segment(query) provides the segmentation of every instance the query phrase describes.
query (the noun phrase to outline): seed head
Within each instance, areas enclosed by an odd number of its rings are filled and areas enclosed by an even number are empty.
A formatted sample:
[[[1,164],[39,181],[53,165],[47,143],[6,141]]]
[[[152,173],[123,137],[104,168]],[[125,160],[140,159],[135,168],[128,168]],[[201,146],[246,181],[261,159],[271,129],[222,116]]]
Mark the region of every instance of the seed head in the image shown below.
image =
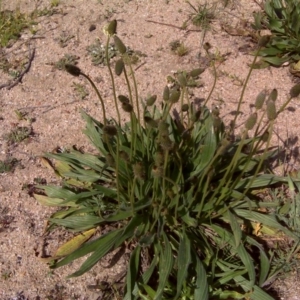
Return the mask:
[[[167,151],[172,150],[174,145],[173,144],[173,143],[169,137],[170,136],[162,135],[160,138],[160,145],[162,149]]]
[[[207,51],[211,49],[212,47],[210,43],[206,42],[207,43],[204,43],[203,47],[205,51]]]
[[[269,138],[270,133],[268,132],[270,131],[265,131],[261,137],[261,139],[263,142],[267,142]]]
[[[177,103],[180,97],[180,90],[176,89],[172,89],[170,93],[170,97],[169,100],[171,103]]]
[[[178,73],[177,79],[180,85],[180,86],[185,87],[187,84],[187,79],[185,74],[184,73],[180,73],[179,75]]]
[[[157,95],[153,95],[149,97],[146,99],[146,105],[148,106],[152,106],[155,102],[157,98]]]
[[[153,166],[152,171],[152,175],[155,177],[162,177],[163,175],[163,168],[161,166],[157,167],[158,166]]]
[[[278,92],[277,89],[273,89],[270,94],[268,100],[271,100],[275,102],[276,101],[278,96]]]
[[[189,105],[187,104],[183,104],[181,109],[183,112],[187,112],[189,109]]]
[[[168,132],[169,124],[163,121],[160,121],[158,125],[158,129],[161,134],[165,132],[169,133]]]
[[[104,133],[110,136],[113,136],[117,135],[117,128],[113,125],[107,125],[103,127],[103,129]]]
[[[275,102],[271,100],[270,99],[267,103],[267,116],[269,121],[275,120],[277,116]]]
[[[133,108],[131,104],[127,103],[122,103],[122,109],[126,112],[131,113],[133,110]]]
[[[170,91],[168,86],[165,86],[163,93],[163,99],[164,101],[168,101],[170,96]]]
[[[121,54],[122,54],[126,53],[126,49],[127,50],[125,45],[124,44],[118,36],[114,35],[114,42],[116,47]]]
[[[127,162],[129,162],[130,158],[129,160],[129,155],[124,151],[120,151],[119,155],[121,159],[122,159]]]
[[[269,42],[271,38],[271,36],[269,35],[263,35],[265,36],[261,36],[258,42],[258,46],[261,47],[265,47]]]
[[[261,92],[260,92],[256,98],[255,105],[255,107],[257,110],[262,108],[263,105],[266,97],[266,95],[264,91],[263,91]]]
[[[206,70],[203,68],[196,68],[198,69],[193,69],[193,70],[189,72],[189,75],[194,78],[196,78]]]
[[[115,34],[116,34],[117,25],[117,21],[115,20],[112,21],[103,28],[103,32],[107,35],[112,36]]]
[[[290,93],[291,98],[295,98],[299,96],[300,92],[300,84],[297,84],[295,85],[291,88]]]
[[[138,163],[134,164],[133,169],[134,174],[136,178],[141,179],[145,179],[145,169],[142,163],[143,162],[136,162]]]
[[[80,68],[74,65],[70,64],[65,64],[65,70],[70,74],[77,77],[80,75],[81,75],[81,71]]]
[[[120,76],[122,73],[124,69],[124,62],[122,58],[118,60],[117,61],[115,65],[115,72],[117,76]]]
[[[192,122],[197,122],[199,119],[201,115],[201,109],[199,109],[195,112],[194,112],[191,118]]]
[[[247,120],[245,124],[245,128],[248,130],[252,130],[254,127],[257,121],[257,114],[256,112],[252,114],[251,114]]]
[[[157,126],[158,126],[156,121],[152,118],[148,116],[144,116],[144,120],[146,124],[150,126],[152,128],[157,128]]]
[[[155,164],[156,166],[160,166],[163,165],[164,161],[164,155],[162,151],[158,151],[157,153],[156,151],[154,158]]]
[[[127,97],[123,95],[119,95],[118,98],[119,101],[123,104],[128,104],[130,102],[128,97]]]

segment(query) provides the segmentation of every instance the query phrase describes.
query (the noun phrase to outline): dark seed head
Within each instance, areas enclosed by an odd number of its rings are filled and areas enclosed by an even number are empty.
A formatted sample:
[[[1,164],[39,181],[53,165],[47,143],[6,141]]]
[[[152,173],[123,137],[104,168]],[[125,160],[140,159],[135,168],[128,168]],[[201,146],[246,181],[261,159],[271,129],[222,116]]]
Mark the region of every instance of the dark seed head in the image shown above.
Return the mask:
[[[110,136],[113,136],[117,135],[117,128],[113,125],[107,125],[103,127],[103,129],[104,133]]]
[[[203,47],[205,51],[207,51],[211,49],[212,47],[210,43],[206,42],[207,43],[204,43]]]
[[[148,116],[144,116],[144,120],[146,124],[150,126],[152,128],[157,128],[157,126],[158,126],[156,121],[152,118]]]
[[[270,133],[267,131],[265,131],[261,137],[261,139],[263,142],[267,142],[269,138]]]
[[[129,98],[123,95],[119,95],[118,98],[119,101],[123,104],[128,104],[130,102]]]
[[[191,118],[192,121],[194,122],[198,121],[201,115],[201,110],[200,109],[195,112],[193,114]]]
[[[81,75],[81,71],[80,68],[74,65],[69,64],[65,64],[65,70],[70,74],[77,77],[80,75]]]
[[[181,109],[183,112],[187,112],[189,109],[189,105],[187,104],[183,104]]]
[[[271,38],[271,36],[269,35],[265,35],[261,37],[260,38],[258,42],[258,46],[261,47],[265,47],[269,42]]]
[[[127,103],[122,103],[122,109],[126,112],[131,113],[133,110],[133,108],[131,104]]]

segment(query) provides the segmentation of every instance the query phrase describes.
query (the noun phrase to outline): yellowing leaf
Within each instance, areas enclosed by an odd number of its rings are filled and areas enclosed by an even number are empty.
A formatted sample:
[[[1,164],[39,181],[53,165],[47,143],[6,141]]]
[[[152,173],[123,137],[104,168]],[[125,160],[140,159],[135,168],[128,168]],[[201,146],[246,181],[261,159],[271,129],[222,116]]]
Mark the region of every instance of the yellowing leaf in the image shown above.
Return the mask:
[[[55,170],[52,165],[52,164],[49,159],[48,159],[44,157],[40,157],[41,164],[47,168],[52,171],[56,171]]]
[[[260,223],[255,223],[253,233],[254,235],[259,236],[261,235],[261,231],[260,233],[262,226],[262,224]]]
[[[79,180],[77,180],[73,178],[70,179],[65,182],[68,183],[70,185],[80,188],[87,188],[91,186],[91,183],[85,182],[83,182]]]
[[[58,248],[54,256],[54,258],[57,258],[65,256],[71,253],[76,250],[93,235],[96,231],[96,229],[94,228],[80,234],[68,241],[64,244]]]
[[[64,202],[64,200],[59,198],[55,198],[49,197],[44,195],[34,194],[34,198],[42,205],[47,206],[70,206],[74,207],[78,205],[76,203],[72,201],[66,203],[62,203]]]
[[[55,170],[62,176],[64,176],[64,174],[70,172],[72,169],[68,163],[60,161],[56,161],[55,164]]]

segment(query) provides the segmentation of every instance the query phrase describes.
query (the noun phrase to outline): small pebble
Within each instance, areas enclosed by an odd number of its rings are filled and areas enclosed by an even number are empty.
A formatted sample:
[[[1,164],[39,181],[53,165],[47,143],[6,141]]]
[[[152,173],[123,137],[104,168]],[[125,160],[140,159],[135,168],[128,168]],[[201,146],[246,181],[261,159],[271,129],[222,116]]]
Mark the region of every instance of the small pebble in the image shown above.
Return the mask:
[[[90,32],[95,30],[96,28],[96,27],[93,23],[91,26],[90,24],[89,30]]]

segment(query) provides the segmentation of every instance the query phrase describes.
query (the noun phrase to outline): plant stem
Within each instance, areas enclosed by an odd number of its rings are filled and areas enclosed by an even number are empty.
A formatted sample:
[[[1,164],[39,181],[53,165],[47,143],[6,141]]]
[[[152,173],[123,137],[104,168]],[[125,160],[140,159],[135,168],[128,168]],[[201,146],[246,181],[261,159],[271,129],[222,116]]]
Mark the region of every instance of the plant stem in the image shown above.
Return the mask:
[[[244,98],[244,94],[248,83],[252,73],[254,65],[255,64],[258,57],[258,54],[261,48],[262,47],[259,47],[255,55],[249,71],[244,84],[243,87],[240,97],[239,102],[238,100],[238,105],[234,120],[233,121],[234,126],[235,126],[237,118],[239,114],[243,98]]]
[[[136,150],[136,146],[137,138],[138,136],[142,137],[141,126],[140,108],[139,107],[138,94],[137,83],[135,78],[134,71],[131,64],[130,59],[129,60],[129,65],[132,78],[134,86],[135,97],[137,113],[137,118],[139,125],[138,129],[137,126],[136,124],[135,138],[134,153],[135,155]],[[145,141],[141,140],[142,145],[142,149],[144,149],[144,142]],[[139,129],[139,136],[137,131],[138,131]],[[136,118],[135,121],[136,123]]]
[[[103,116],[103,122],[104,126],[105,126],[107,122],[106,117],[105,107],[103,99],[100,94],[99,91],[92,80],[91,80],[89,76],[82,72],[80,72],[81,75],[87,79],[95,91],[101,103]]]
[[[112,86],[114,99],[115,105],[116,110],[118,119],[118,125],[120,125],[120,114],[118,106],[116,92],[114,78],[113,73],[110,66],[110,63],[108,55],[108,50],[110,38],[110,35],[108,35],[105,51],[106,55],[106,61],[108,69],[110,74]]]

